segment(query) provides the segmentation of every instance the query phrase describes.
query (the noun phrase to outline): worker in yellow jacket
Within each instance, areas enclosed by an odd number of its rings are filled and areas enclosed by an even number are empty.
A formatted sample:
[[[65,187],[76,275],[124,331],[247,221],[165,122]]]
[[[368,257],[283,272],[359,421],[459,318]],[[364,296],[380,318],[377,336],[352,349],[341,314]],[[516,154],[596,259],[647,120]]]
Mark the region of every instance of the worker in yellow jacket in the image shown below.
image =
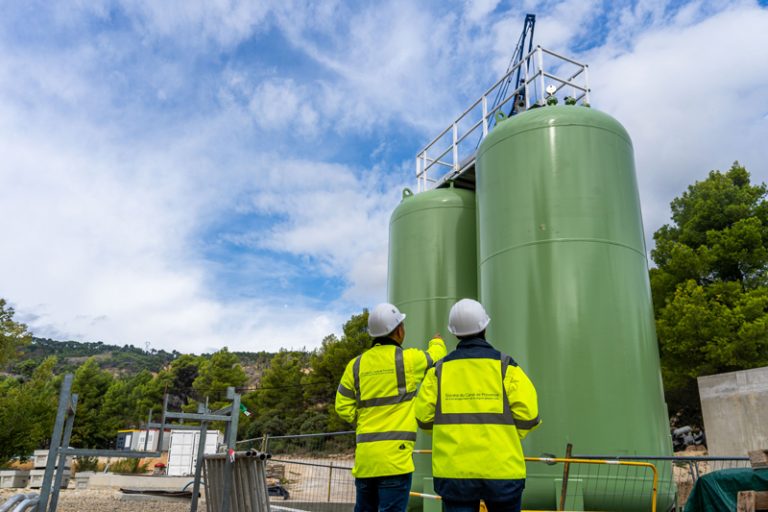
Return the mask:
[[[405,335],[404,320],[406,316],[391,304],[385,303],[376,306],[370,313],[368,323],[369,334],[374,337],[372,347],[347,365],[336,394],[335,409],[342,419],[356,425],[356,441],[355,462],[352,472],[355,477],[356,493],[355,512],[401,512],[406,511],[414,468],[412,453],[416,439],[417,425],[414,413],[414,400],[418,384],[422,381],[427,370],[447,353],[443,340],[437,337],[431,340],[427,350],[401,348]]]
[[[429,370],[419,391],[416,403],[416,415],[419,426],[432,433],[432,466],[435,492],[442,497],[445,512],[477,512],[481,498],[490,512],[520,512],[522,494],[525,484],[526,468],[520,440],[540,424],[536,391],[528,377],[512,358],[496,350],[484,337],[490,319],[480,302],[463,298],[450,309],[448,330],[459,338],[459,342],[455,350]]]

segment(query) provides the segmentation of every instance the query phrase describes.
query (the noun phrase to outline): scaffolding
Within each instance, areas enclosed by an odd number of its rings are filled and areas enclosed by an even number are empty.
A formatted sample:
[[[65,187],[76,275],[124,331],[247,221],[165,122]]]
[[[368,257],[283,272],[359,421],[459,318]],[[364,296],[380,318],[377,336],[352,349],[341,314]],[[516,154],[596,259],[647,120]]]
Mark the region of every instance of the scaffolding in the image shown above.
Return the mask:
[[[72,392],[73,374],[66,374],[61,385],[57,413],[44,475],[36,505],[35,512],[56,512],[66,458],[72,456],[92,457],[97,456],[127,458],[137,458],[160,457],[165,430],[180,429],[199,429],[200,433],[191,501],[190,512],[197,512],[204,461],[205,443],[209,422],[223,422],[225,426],[225,453],[222,457],[224,462],[220,465],[213,491],[217,498],[216,506],[212,509],[213,505],[206,499],[209,509],[219,512],[240,512],[245,509],[232,507],[232,496],[242,492],[238,486],[249,485],[233,472],[237,456],[235,449],[240,409],[240,396],[232,386],[227,389],[227,400],[231,401],[230,405],[215,411],[209,411],[207,404],[198,404],[198,413],[173,412],[168,410],[168,394],[164,398],[160,423],[153,423],[151,410],[146,426],[145,448],[147,448],[150,429],[157,428],[159,432],[156,451],[82,449],[69,447],[77,408],[78,395]],[[186,424],[168,424],[167,420],[198,421],[197,427]],[[254,512],[269,511],[268,503],[266,508],[255,508],[247,509]]]

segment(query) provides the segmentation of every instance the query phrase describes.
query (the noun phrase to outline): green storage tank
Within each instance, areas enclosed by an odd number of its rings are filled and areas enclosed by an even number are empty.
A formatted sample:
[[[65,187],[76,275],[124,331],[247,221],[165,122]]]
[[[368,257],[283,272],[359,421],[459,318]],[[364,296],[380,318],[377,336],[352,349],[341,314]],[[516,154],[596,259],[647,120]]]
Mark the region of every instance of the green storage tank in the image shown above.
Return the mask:
[[[543,425],[523,442],[527,456],[548,454],[562,457],[569,442],[576,454],[592,454],[664,456],[672,455],[666,405],[664,401],[631,139],[615,119],[596,110],[574,106],[554,106],[534,109],[499,123],[479,147],[476,165],[480,296],[492,319],[487,338],[498,348],[516,358],[537,387]],[[573,467],[569,481],[572,507],[583,505],[583,510],[650,510],[650,472],[615,467]],[[530,462],[523,507],[555,510],[561,489],[563,467]],[[659,511],[672,506],[671,470],[657,466],[667,480],[660,483]]]
[[[449,351],[455,348],[456,339],[447,333],[447,318],[450,307],[461,297],[477,298],[477,264],[475,195],[472,191],[450,187],[435,189],[415,195],[407,188],[403,193],[403,200],[393,213],[390,222],[388,282],[388,300],[407,315],[405,347],[426,348],[427,343],[437,331],[442,333]],[[429,455],[415,454],[414,458],[416,469],[413,479],[413,491],[422,492],[424,478],[431,478],[431,459]],[[420,431],[416,445],[417,449],[431,449],[431,438]],[[422,499],[412,499],[409,509],[422,509]],[[437,503],[426,502],[423,507],[428,510]]]

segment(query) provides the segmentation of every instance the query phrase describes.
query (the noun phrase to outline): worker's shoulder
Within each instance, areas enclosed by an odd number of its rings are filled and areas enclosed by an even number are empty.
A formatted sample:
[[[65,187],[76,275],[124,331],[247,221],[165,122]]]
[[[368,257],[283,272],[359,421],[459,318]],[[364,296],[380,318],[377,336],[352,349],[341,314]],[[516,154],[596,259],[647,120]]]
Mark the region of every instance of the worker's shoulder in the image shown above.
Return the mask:
[[[412,347],[408,348],[403,348],[402,350],[405,356],[408,357],[414,357],[419,356],[423,357],[427,352],[427,350],[425,349],[415,347]]]
[[[346,365],[346,371],[347,371],[351,372],[355,363],[357,359],[361,358],[362,354],[359,354],[348,361]]]
[[[424,383],[430,380],[436,380],[436,366],[432,366],[426,370]]]
[[[501,360],[506,362],[510,367],[514,367],[519,368],[519,365],[515,359],[511,356],[502,352],[500,352],[500,358]]]

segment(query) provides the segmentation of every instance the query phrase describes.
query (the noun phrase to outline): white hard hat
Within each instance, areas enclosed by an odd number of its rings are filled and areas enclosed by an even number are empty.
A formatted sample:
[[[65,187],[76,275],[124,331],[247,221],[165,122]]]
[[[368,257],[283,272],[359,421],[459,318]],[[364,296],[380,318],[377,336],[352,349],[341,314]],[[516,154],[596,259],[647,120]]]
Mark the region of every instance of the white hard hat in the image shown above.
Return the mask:
[[[400,323],[402,323],[407,316],[400,312],[396,306],[388,303],[380,303],[370,312],[368,320],[368,330],[370,335],[374,337],[384,336],[394,331]]]
[[[451,333],[457,336],[466,336],[482,332],[490,322],[490,318],[487,314],[484,308],[478,301],[470,299],[462,299],[452,306],[449,315],[449,323],[448,328]]]

